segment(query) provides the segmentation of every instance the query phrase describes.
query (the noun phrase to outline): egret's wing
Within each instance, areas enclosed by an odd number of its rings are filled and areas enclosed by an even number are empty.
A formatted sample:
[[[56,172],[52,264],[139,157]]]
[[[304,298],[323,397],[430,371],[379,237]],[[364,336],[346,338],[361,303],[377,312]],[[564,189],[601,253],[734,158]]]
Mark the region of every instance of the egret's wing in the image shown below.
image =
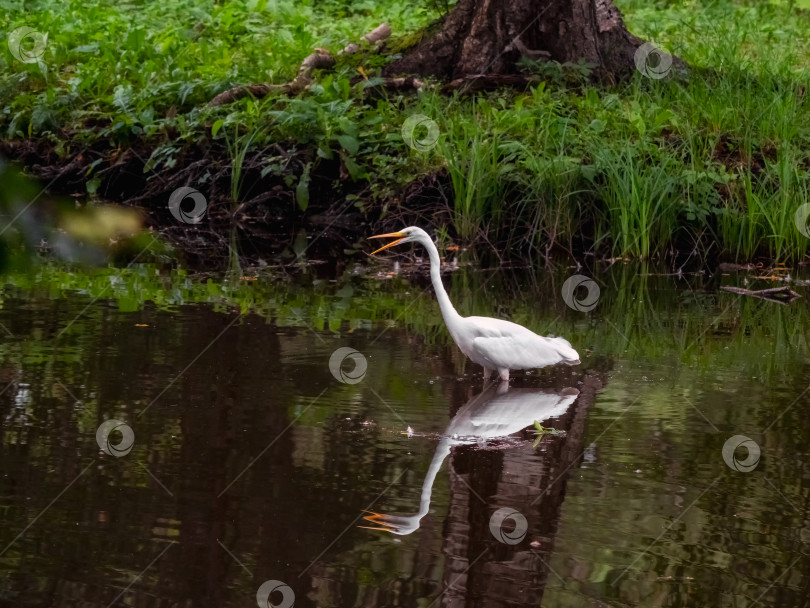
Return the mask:
[[[564,361],[574,361],[578,359],[578,355],[565,340],[558,338],[544,338],[526,330],[515,335],[506,335],[474,338],[472,347],[489,364],[490,369],[530,369],[548,366]]]

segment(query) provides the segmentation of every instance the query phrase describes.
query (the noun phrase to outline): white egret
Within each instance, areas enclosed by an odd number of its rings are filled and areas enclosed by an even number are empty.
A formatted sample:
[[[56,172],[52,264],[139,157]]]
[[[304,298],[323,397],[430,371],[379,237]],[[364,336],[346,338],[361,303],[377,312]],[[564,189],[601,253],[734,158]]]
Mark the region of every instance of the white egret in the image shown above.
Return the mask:
[[[370,237],[375,238],[389,238],[398,237],[398,239],[374,251],[371,255],[395,245],[416,241],[427,249],[430,260],[430,276],[444,321],[451,336],[462,352],[470,359],[484,368],[484,380],[488,380],[493,371],[497,371],[502,381],[509,381],[509,370],[517,370],[539,368],[562,362],[571,365],[580,364],[579,356],[568,341],[560,337],[543,337],[516,323],[493,318],[476,316],[463,317],[455,310],[441,281],[439,252],[426,231],[412,225],[397,232]]]

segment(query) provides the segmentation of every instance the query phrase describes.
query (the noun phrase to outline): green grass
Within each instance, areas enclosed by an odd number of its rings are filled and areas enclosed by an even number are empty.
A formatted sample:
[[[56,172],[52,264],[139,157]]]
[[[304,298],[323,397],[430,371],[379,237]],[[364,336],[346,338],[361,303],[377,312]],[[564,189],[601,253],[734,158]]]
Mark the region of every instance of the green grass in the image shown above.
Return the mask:
[[[63,156],[84,145],[111,151],[144,141],[154,150],[148,168],[174,169],[185,147],[219,141],[232,157],[232,198],[238,200],[247,155],[264,154],[265,171],[284,176],[302,212],[309,206],[309,178],[323,161],[339,159],[349,179],[361,186],[356,205],[375,214],[394,212],[404,184],[433,172],[446,172],[454,193],[451,229],[465,242],[485,241],[546,256],[551,248],[648,259],[676,248],[746,260],[758,255],[793,262],[806,256],[808,240],[794,227],[794,210],[810,200],[810,12],[801,3],[619,1],[629,28],[640,37],[653,40],[694,67],[686,79],[650,80],[638,74],[630,82],[596,87],[582,79],[582,66],[533,66],[546,81],[526,92],[504,91],[474,97],[442,96],[430,91],[381,99],[364,93],[373,84],[375,71],[392,58],[368,53],[340,60],[335,70],[298,98],[247,99],[213,110],[204,106],[217,93],[236,84],[289,81],[301,62],[317,46],[335,51],[387,20],[400,36],[429,24],[440,12],[432,2],[216,2],[199,0],[138,4],[44,0],[39,2],[0,0],[0,38],[25,24],[49,35],[40,63],[23,64],[0,49],[0,135],[10,139],[47,138]],[[406,147],[399,130],[406,117],[419,112],[435,120],[441,132],[437,145],[426,152]],[[276,145],[313,151],[307,165],[293,171],[282,157],[263,152]],[[349,84],[362,65],[372,82]]]

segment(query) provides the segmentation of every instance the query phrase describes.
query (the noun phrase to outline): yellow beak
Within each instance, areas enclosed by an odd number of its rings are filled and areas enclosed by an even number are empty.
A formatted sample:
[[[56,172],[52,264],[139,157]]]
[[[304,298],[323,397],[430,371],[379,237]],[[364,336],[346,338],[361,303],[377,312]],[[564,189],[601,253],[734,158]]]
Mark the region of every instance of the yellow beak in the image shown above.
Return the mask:
[[[374,251],[369,255],[373,255],[383,250],[393,246],[401,242],[407,235],[401,232],[395,232],[391,233],[385,234],[369,237],[369,239],[386,238],[401,237],[396,240]]]

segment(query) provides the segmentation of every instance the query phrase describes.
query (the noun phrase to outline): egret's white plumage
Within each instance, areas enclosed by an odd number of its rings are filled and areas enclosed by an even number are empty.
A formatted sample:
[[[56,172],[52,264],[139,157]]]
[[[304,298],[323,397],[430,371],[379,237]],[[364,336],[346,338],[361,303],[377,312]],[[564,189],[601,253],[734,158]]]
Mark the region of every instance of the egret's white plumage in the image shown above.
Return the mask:
[[[579,356],[568,341],[559,337],[543,337],[518,324],[494,318],[474,316],[466,317],[459,315],[451,303],[442,283],[440,273],[440,259],[438,251],[428,234],[418,227],[409,227],[397,232],[370,238],[399,237],[397,240],[373,252],[377,252],[397,244],[416,242],[427,248],[430,259],[430,275],[444,321],[452,337],[463,353],[474,362],[483,366],[485,379],[489,377],[492,371],[497,371],[502,380],[508,380],[510,370],[530,369],[548,366],[562,362],[571,365],[580,364]]]

